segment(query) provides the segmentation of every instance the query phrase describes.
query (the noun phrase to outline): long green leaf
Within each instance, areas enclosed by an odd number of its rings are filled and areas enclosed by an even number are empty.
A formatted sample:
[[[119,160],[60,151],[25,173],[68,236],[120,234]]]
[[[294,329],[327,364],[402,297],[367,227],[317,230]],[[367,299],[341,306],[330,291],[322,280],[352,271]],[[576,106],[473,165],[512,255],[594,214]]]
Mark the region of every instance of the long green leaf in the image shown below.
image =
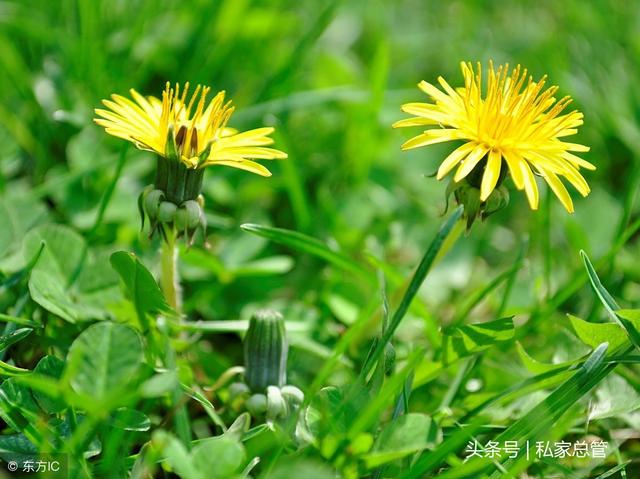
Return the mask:
[[[373,351],[369,356],[362,369],[360,376],[361,380],[366,378],[384,350],[385,346],[393,336],[400,323],[408,310],[410,305],[429,272],[434,261],[447,237],[462,215],[463,207],[458,207],[442,226],[428,248],[411,280],[406,292],[383,335]]]
[[[319,240],[298,232],[290,230],[254,224],[242,224],[241,228],[246,231],[268,239],[279,244],[316,256],[339,268],[357,275],[369,281],[374,281],[372,273],[366,269],[357,262],[343,254],[332,250]]]

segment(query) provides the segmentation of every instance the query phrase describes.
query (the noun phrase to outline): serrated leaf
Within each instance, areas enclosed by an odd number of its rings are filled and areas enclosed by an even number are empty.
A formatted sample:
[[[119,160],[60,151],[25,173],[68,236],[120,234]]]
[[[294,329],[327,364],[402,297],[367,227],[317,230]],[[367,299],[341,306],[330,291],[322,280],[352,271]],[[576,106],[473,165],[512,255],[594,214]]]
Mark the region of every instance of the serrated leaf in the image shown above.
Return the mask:
[[[497,320],[486,322],[466,325],[455,328],[446,336],[445,356],[447,364],[457,359],[477,353],[487,349],[497,344],[509,341],[513,339],[515,330],[512,318],[502,318]]]
[[[129,431],[148,431],[151,425],[149,417],[145,414],[132,408],[124,407],[114,410],[109,419],[109,422],[113,427]]]
[[[627,335],[623,329],[615,323],[591,323],[569,314],[567,315],[576,334],[581,341],[589,347],[594,348],[604,342],[609,342],[609,350],[614,350],[627,342]]]
[[[138,371],[143,359],[142,341],[137,333],[128,326],[112,322],[95,323],[79,335],[70,347],[67,359],[67,374],[71,385],[76,392],[91,397],[93,401],[98,402],[130,386],[130,380]]]
[[[392,421],[383,428],[374,445],[372,451],[362,457],[368,468],[373,468],[423,450],[434,447],[442,436],[439,429],[430,416],[417,413],[409,413]]]
[[[138,311],[143,313],[170,312],[171,310],[153,276],[149,271],[139,260],[133,253],[121,251],[112,254],[110,258],[111,265],[118,273],[125,284],[128,292]]]
[[[617,315],[615,311],[620,309],[617,303],[601,282],[589,258],[585,252],[581,250],[580,253],[592,286],[597,295],[612,319],[625,330],[632,344],[638,349],[640,349],[640,333],[636,324],[630,321]]]

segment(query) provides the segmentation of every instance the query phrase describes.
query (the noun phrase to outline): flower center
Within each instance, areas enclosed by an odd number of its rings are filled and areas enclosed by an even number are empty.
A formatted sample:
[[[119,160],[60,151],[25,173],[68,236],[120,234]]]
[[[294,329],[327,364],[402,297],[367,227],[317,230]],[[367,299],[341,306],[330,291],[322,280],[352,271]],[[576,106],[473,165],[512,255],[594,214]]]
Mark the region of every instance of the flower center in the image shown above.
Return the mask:
[[[192,158],[198,155],[198,132],[196,127],[192,127],[188,129],[185,125],[182,125],[176,134],[175,141],[177,149],[181,156],[188,158]]]

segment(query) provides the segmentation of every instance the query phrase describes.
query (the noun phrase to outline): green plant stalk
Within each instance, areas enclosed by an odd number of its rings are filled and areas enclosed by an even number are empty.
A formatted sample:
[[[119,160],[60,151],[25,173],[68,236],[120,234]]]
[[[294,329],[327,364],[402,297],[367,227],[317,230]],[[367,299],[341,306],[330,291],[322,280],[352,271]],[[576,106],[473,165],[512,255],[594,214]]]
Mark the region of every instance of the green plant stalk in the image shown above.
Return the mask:
[[[176,239],[177,235],[174,228],[167,228],[165,241],[162,242],[161,251],[161,270],[160,285],[166,300],[169,305],[180,315],[182,306],[182,294],[180,286],[177,268],[177,256]]]
[[[462,207],[458,207],[444,223],[434,239],[427,249],[411,280],[402,300],[380,340],[373,349],[367,358],[360,373],[360,381],[363,382],[367,377],[380,357],[387,343],[389,342],[409,308],[409,307],[443,247],[447,249],[451,247],[452,243],[446,241],[448,236],[454,231],[454,238],[456,233],[459,235],[462,230],[458,226],[457,233],[454,229],[463,212]]]

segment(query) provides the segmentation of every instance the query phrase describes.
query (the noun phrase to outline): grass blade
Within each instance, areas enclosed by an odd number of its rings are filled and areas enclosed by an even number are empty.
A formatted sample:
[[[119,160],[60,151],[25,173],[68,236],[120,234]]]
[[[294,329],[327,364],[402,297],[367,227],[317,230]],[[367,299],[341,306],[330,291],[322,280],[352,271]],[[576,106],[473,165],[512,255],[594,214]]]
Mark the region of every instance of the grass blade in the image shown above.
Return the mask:
[[[601,282],[589,258],[585,252],[581,250],[580,254],[583,260],[591,284],[598,297],[613,320],[627,331],[630,340],[635,347],[640,349],[640,333],[630,321],[619,316],[616,311],[620,309],[619,305],[606,289]]]
[[[371,273],[354,260],[341,253],[332,250],[319,240],[295,231],[273,227],[254,224],[244,224],[240,227],[245,231],[252,233],[288,247],[307,253],[322,259],[331,264],[339,268],[357,275],[371,282],[375,281]]]
[[[446,239],[462,215],[463,207],[458,207],[443,225],[429,246],[418,267],[414,274],[405,294],[400,303],[389,324],[373,352],[363,366],[360,376],[361,381],[367,377],[373,366],[377,361],[408,310],[411,303],[425,279],[430,270],[433,263]]]

